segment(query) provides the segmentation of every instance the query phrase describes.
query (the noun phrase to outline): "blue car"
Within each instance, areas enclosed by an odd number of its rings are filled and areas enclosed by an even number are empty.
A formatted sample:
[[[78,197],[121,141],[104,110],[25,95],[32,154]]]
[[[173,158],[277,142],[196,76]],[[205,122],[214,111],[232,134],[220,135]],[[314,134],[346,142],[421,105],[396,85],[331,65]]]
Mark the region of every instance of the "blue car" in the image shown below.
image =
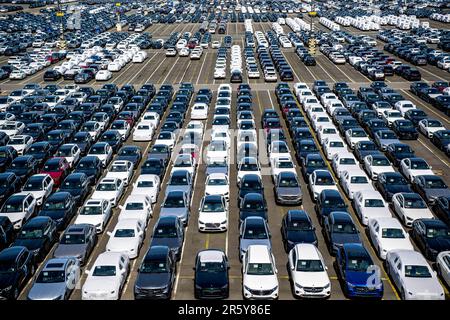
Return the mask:
[[[366,249],[362,244],[352,243],[346,243],[340,247],[336,254],[336,265],[337,273],[342,282],[345,295],[350,298],[365,297],[370,298],[381,299],[383,296],[384,289],[381,277],[380,268],[374,264],[372,259]]]

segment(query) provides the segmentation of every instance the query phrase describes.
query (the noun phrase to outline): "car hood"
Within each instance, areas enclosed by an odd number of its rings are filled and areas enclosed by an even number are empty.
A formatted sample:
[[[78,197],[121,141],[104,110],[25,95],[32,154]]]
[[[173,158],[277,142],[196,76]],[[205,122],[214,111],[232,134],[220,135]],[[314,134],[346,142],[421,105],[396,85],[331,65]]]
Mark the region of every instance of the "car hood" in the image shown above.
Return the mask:
[[[166,192],[165,194],[167,195],[169,192],[174,191],[180,191],[185,192],[189,194],[191,188],[188,184],[188,186],[182,185],[167,185]]]
[[[316,239],[316,237],[314,231],[288,231],[287,234],[287,240],[296,243],[313,243]]]
[[[219,212],[209,213],[200,212],[199,215],[199,221],[201,221],[205,223],[214,223],[221,222],[227,219],[227,215],[226,212]]]
[[[280,187],[278,188],[277,189],[278,195],[283,196],[298,196],[302,194],[301,191],[302,190],[298,187]]]
[[[195,279],[195,284],[202,287],[203,288],[220,288],[224,286],[228,283],[228,279],[227,274],[226,272],[215,273],[201,272],[203,273],[197,275]]]
[[[84,291],[88,291],[89,293],[96,292],[108,292],[115,291],[119,286],[119,284],[115,277],[94,277],[89,279],[87,279],[82,289]]]
[[[15,274],[0,274],[0,289],[3,289],[12,285],[15,283],[17,275]]]
[[[134,248],[137,244],[137,238],[121,238],[111,237],[106,246],[108,250],[116,252],[124,251],[128,251]]]
[[[188,215],[188,209],[186,208],[161,208],[160,215],[161,217],[166,216],[174,215],[180,217],[184,217]]]
[[[73,245],[60,244],[58,246],[54,252],[53,257],[56,258],[71,257],[75,257],[84,256],[86,252],[86,244],[71,244]]]
[[[116,196],[116,192],[114,191],[96,191],[92,194],[91,199],[106,199],[108,200],[113,198]]]
[[[153,238],[151,242],[151,246],[161,245],[163,246],[167,246],[172,249],[178,249],[181,245],[181,243],[178,238]]]
[[[140,288],[147,289],[157,289],[165,287],[169,284],[170,280],[170,273],[139,273],[135,283],[136,286]]]
[[[439,238],[435,238],[427,239],[428,245],[433,249],[439,252],[446,251],[450,250],[450,238],[449,238],[437,237]]]
[[[422,278],[404,277],[403,282],[407,292],[410,292],[416,294],[421,294],[426,295],[427,293],[434,296],[436,295],[432,293],[440,293],[444,291],[438,280],[434,278]]]
[[[45,240],[43,239],[16,239],[14,243],[13,242],[13,246],[23,246],[27,248],[28,250],[33,251],[31,250],[41,249],[42,246]]]
[[[278,281],[276,276],[274,275],[245,275],[244,285],[252,289],[253,290],[270,290],[278,286]]]
[[[99,214],[100,215],[78,215],[76,219],[75,224],[91,224],[95,226],[96,225],[102,223],[103,219],[103,216]]]
[[[364,272],[350,271],[346,271],[346,281],[352,283],[350,284],[361,286],[365,286],[369,284],[371,279],[369,279],[373,274],[373,272]]]
[[[427,197],[432,198],[436,198],[440,196],[446,196],[446,197],[450,196],[450,190],[448,189],[426,189],[425,192]]]
[[[386,185],[385,187],[386,191],[387,191],[393,194],[397,193],[406,192],[411,192],[411,190],[409,186],[407,185]]]
[[[65,295],[66,287],[66,282],[61,283],[35,283],[28,293],[28,299],[35,300],[53,300]]]
[[[380,139],[380,142],[384,145],[388,145],[394,143],[399,143],[399,140],[397,139]]]
[[[334,233],[331,235],[331,239],[334,244],[340,245],[348,243],[360,243],[361,241],[359,235],[360,234],[348,234]]]
[[[330,283],[330,281],[326,271],[322,272],[305,272],[295,271],[296,277],[296,279],[301,279],[300,283],[299,284],[305,287],[323,287]]]

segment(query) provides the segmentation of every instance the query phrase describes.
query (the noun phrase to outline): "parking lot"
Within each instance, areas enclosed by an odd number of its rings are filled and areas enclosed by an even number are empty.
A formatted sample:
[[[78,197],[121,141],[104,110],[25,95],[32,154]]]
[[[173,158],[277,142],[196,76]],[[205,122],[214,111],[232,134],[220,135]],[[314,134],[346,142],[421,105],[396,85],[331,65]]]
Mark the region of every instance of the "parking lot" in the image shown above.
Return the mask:
[[[199,251],[207,249],[222,249],[229,259],[230,299],[243,299],[241,263],[239,259],[239,216],[237,178],[237,165],[232,161],[229,168],[230,202],[227,232],[218,233],[204,233],[197,230],[200,203],[205,191],[206,163],[201,161],[198,165],[193,185],[193,194],[190,208],[191,216],[186,230],[181,259],[177,264],[176,277],[171,299],[181,300],[194,299],[194,275],[195,257]],[[205,49],[199,60],[192,60],[187,57],[167,57],[164,49],[145,49],[149,57],[142,63],[130,63],[118,72],[114,72],[111,80],[107,81],[121,87],[126,84],[132,84],[136,89],[147,83],[153,83],[157,90],[164,84],[173,85],[175,93],[181,83],[193,83],[195,93],[202,88],[212,89],[211,107],[215,105],[218,86],[229,83],[229,77],[223,80],[213,79],[217,50],[210,47]],[[294,299],[287,269],[287,254],[284,249],[280,230],[283,217],[289,209],[302,209],[308,213],[315,227],[319,250],[323,256],[331,283],[331,300],[347,300],[334,265],[335,257],[331,256],[315,211],[307,183],[301,173],[301,166],[295,156],[293,139],[287,138],[287,144],[296,166],[304,200],[300,206],[286,206],[276,204],[269,164],[262,161],[262,178],[264,186],[264,194],[268,207],[268,222],[271,233],[272,250],[278,271],[279,299],[286,300]],[[317,49],[316,66],[307,66],[301,61],[293,48],[283,49],[283,53],[294,74],[294,80],[288,83],[292,91],[294,83],[301,82],[311,87],[316,80],[325,80],[330,88],[337,82],[345,82],[356,91],[361,87],[368,87],[373,82],[349,64],[337,65]],[[242,82],[250,85],[253,96],[253,111],[257,132],[262,132],[261,121],[264,110],[273,109],[279,114],[284,132],[288,134],[289,126],[280,109],[275,91],[278,82],[268,83],[262,78],[250,79],[245,70]],[[132,184],[137,178],[145,158],[161,129],[159,125],[151,142],[136,142],[129,136],[123,145],[135,145],[141,148],[143,157],[119,203],[102,233],[98,235],[98,241],[83,270],[92,268],[98,255],[105,252],[109,237],[106,233],[113,231],[118,220],[119,206],[124,204],[132,189]],[[153,216],[146,229],[144,241],[137,258],[130,261],[130,272],[120,296],[122,300],[134,300],[134,288],[139,266],[150,245],[153,227],[158,219],[173,162],[170,162],[161,185],[160,195],[153,207]],[[432,168],[434,174],[439,176],[450,185],[449,157],[421,133],[418,139],[403,141],[415,151],[415,156],[423,158]],[[383,300],[400,300],[400,294],[387,274],[382,261],[378,257],[364,227],[354,212],[349,198],[343,197],[362,237],[362,242],[376,264],[382,268],[381,277],[384,288]],[[439,120],[446,129],[450,129],[449,117],[409,91],[411,82],[396,75],[385,79],[386,84],[400,93],[433,118]],[[22,80],[0,80],[1,96],[7,95],[14,90],[21,89],[25,84],[36,83],[43,87],[50,83],[63,87],[74,82],[62,79],[54,82],[43,81],[46,68]],[[156,39],[167,39],[174,32],[186,32],[195,33],[199,27],[198,23],[154,24],[146,29]],[[212,34],[212,41],[222,41],[226,35],[232,36],[234,45],[245,47],[245,24],[238,22],[227,22],[226,34]],[[435,81],[450,81],[450,72],[429,65],[418,67],[422,75],[422,80],[430,84]],[[210,111],[204,123],[205,131],[202,146],[203,151],[208,146],[214,114]],[[232,84],[232,108],[230,130],[238,129],[236,115],[236,95],[238,84]],[[272,22],[253,22],[254,31],[266,32],[272,28]],[[33,283],[31,278],[20,293],[19,299],[25,300]],[[365,33],[352,27],[341,28],[354,35],[363,34],[375,37],[376,32]],[[70,300],[80,300],[82,294],[80,285],[70,294]],[[100,89],[106,82],[93,80],[85,86]],[[312,128],[311,120],[306,120],[317,146],[322,145]],[[55,245],[36,271],[36,275],[52,256]],[[448,24],[430,21],[432,27],[448,29]],[[314,27],[325,32],[331,31],[315,20]],[[261,147],[259,157],[268,158],[266,149]],[[189,107],[184,122],[184,126],[191,121]],[[334,178],[338,181],[331,166],[331,161],[325,161]],[[447,300],[450,298],[448,289],[441,279]],[[6,64],[8,57],[0,56],[0,65]],[[384,43],[377,39],[377,48],[383,50]],[[88,276],[83,272],[80,280],[81,286]],[[160,124],[167,119],[168,112],[164,112]],[[305,111],[299,107],[305,119],[309,119]],[[290,32],[289,26],[284,25],[285,32]],[[319,147],[321,155],[325,158],[323,148]],[[258,142],[265,147],[264,140]],[[257,139],[264,139],[262,133]],[[343,195],[342,187],[338,186]]]

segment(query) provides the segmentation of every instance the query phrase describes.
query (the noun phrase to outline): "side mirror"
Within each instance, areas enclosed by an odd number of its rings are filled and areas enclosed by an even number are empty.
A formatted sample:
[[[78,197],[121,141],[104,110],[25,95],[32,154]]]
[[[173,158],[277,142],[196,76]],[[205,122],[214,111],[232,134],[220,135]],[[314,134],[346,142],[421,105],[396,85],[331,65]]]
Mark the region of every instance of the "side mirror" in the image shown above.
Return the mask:
[[[112,232],[108,231],[107,234],[108,236],[112,236]]]
[[[87,269],[83,272],[86,272],[84,273],[88,275],[90,271]]]
[[[195,271],[197,269],[195,267],[191,268]]]
[[[117,206],[121,209],[123,209],[123,206],[121,205]]]

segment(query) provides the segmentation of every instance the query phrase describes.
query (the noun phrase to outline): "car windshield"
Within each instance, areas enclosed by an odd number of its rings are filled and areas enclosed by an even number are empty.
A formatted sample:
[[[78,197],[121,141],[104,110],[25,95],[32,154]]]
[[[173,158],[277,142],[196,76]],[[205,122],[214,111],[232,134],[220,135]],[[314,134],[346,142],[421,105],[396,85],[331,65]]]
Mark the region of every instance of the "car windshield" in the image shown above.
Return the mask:
[[[343,148],[344,146],[343,142],[337,141],[334,141],[330,142],[330,147],[335,148]]]
[[[427,235],[426,233],[427,238],[450,238],[450,229],[449,229],[445,227],[430,227],[428,228],[427,229]]]
[[[223,203],[220,201],[209,201],[207,202],[205,201],[202,208],[202,212],[223,212],[225,211]]]
[[[35,228],[33,229],[29,228],[31,229],[22,229],[18,235],[18,238],[21,239],[39,239],[43,237],[43,230],[40,228]]]
[[[52,162],[50,163],[46,163],[44,166],[44,171],[47,172],[59,171],[60,169],[60,167],[59,162]]]
[[[262,202],[260,201],[248,201],[248,200],[244,202],[244,204],[243,208],[247,210],[263,210],[264,208],[264,206]]]
[[[352,131],[352,137],[365,137],[367,136],[365,132],[363,131]]]
[[[297,260],[297,266],[296,271],[305,272],[320,272],[324,271],[324,267],[321,261],[322,260]]]
[[[390,166],[389,160],[386,158],[374,158],[372,162],[372,166]]]
[[[428,179],[430,180],[426,180],[426,186],[424,187],[431,189],[447,189],[447,185],[445,184],[443,180],[439,179]]]
[[[433,120],[430,121],[429,119],[427,123],[428,127],[442,127],[442,126],[441,122],[440,122],[436,120],[433,121]]]
[[[115,276],[116,274],[116,268],[115,266],[111,266],[105,265],[103,266],[96,266],[93,272],[93,276]]]
[[[23,211],[23,207],[22,202],[10,202],[6,204],[5,204],[2,209],[2,212],[6,213],[15,212],[21,212]]]
[[[142,202],[130,202],[126,204],[125,209],[126,210],[143,210],[144,208],[144,203]]]
[[[279,187],[298,187],[298,183],[297,179],[293,178],[281,178],[279,181]]]
[[[139,188],[152,188],[154,185],[153,181],[138,181],[137,186]]]
[[[356,162],[354,158],[341,158],[339,162],[340,164],[345,165],[352,165],[356,164]]]
[[[325,164],[323,160],[310,160],[307,162],[307,166],[310,167],[324,167],[325,165]]]
[[[42,181],[37,180],[39,181],[34,180],[36,181],[27,181],[23,188],[23,191],[36,191],[43,190],[43,188]]]
[[[227,186],[227,181],[226,179],[218,178],[216,179],[209,179],[208,181],[208,185],[213,186]]]
[[[334,233],[351,234],[356,234],[357,232],[356,228],[355,227],[352,223],[340,223],[338,222],[333,225],[333,231]]]
[[[179,176],[173,175],[175,176],[172,176],[169,184],[172,185],[189,185],[188,180],[186,177],[187,176]]]
[[[383,228],[382,231],[382,238],[397,239],[401,239],[406,238],[402,229],[394,228]]]
[[[362,272],[367,272],[368,268],[373,265],[372,261],[367,257],[355,256],[349,256],[348,259],[347,264],[347,268],[349,271]]]
[[[151,260],[149,261],[144,261],[141,266],[139,270],[139,272],[144,273],[165,273],[169,272],[169,267],[166,261],[163,261]]]
[[[116,191],[116,184],[114,183],[101,183],[97,186],[96,190],[99,191]]]
[[[115,164],[114,166],[113,164],[110,170],[112,172],[128,172],[128,166],[126,165],[121,165]]]
[[[271,263],[249,263],[247,270],[247,274],[250,275],[272,275],[274,274],[273,267]]]
[[[200,262],[197,267],[197,270],[200,272],[208,272],[212,273],[221,272],[225,271],[225,265],[221,262]]]
[[[397,139],[397,135],[396,137],[395,133],[391,132],[382,132],[381,134],[381,138],[384,139]]]
[[[60,283],[65,281],[65,275],[64,271],[55,271],[43,270],[39,275],[36,280],[36,283]]]
[[[167,197],[165,201],[163,206],[169,208],[184,208],[185,206],[184,199],[181,197]]]
[[[334,181],[333,181],[332,177],[328,176],[318,176],[315,182],[316,185],[334,185]]]
[[[155,230],[153,236],[155,238],[176,238],[177,236],[177,231],[175,227],[171,226],[158,226]]]
[[[76,244],[84,244],[85,242],[85,238],[84,234],[74,234],[66,233],[68,234],[64,234],[64,235],[61,239],[60,243],[63,244],[69,245]]]
[[[378,199],[366,199],[364,202],[364,206],[367,207],[384,207],[385,205],[383,201],[384,200]]]
[[[246,228],[243,237],[245,239],[267,239],[268,237],[268,235],[264,226],[254,226]]]
[[[118,238],[133,237],[135,236],[135,230],[133,229],[117,229],[115,233],[114,232],[114,237]]]
[[[102,145],[102,147],[94,147],[96,146],[92,147],[89,153],[92,154],[105,154],[105,149]]]
[[[64,206],[64,201],[60,202],[62,201],[46,201],[44,205],[45,209],[48,210],[60,210],[64,209],[65,205]]]
[[[406,265],[405,268],[405,277],[418,278],[431,278],[432,276],[427,266],[415,265]]]
[[[368,181],[367,177],[363,176],[352,176],[351,179],[351,183],[356,184],[367,184],[368,182]]]
[[[311,225],[308,221],[304,220],[290,220],[287,225],[287,230],[290,231],[309,231],[313,230]]]

